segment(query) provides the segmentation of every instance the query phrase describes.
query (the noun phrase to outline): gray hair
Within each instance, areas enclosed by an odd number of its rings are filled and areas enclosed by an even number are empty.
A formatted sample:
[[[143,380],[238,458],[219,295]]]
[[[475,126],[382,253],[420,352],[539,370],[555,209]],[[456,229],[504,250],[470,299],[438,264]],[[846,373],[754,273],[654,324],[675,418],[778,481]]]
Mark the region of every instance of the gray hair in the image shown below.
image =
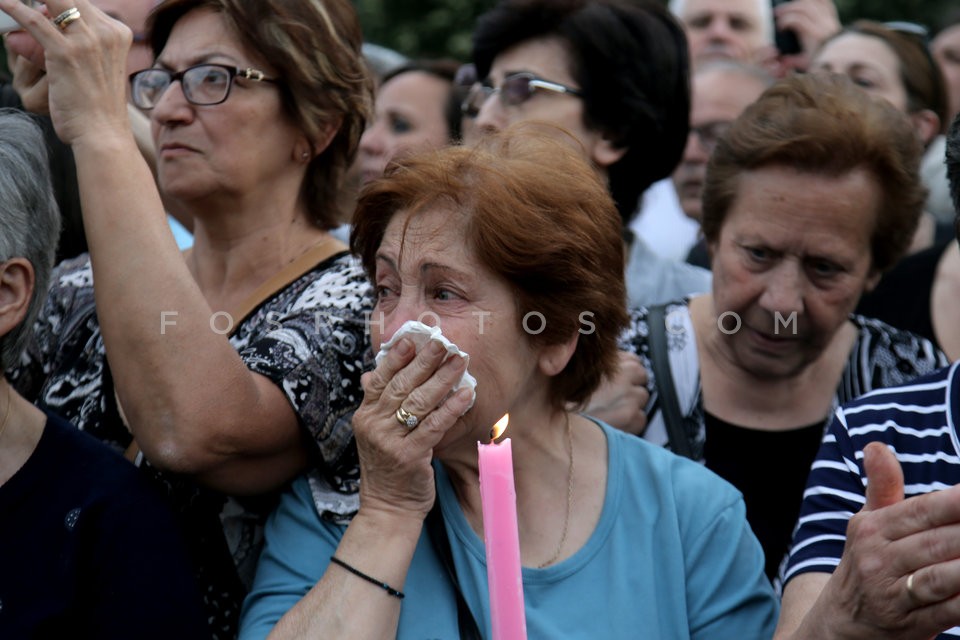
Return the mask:
[[[35,272],[35,283],[26,317],[19,325],[0,339],[0,366],[4,372],[17,363],[31,332],[34,321],[46,296],[60,230],[60,213],[52,189],[46,144],[40,127],[24,113],[10,109],[0,109],[0,229],[0,261],[22,256],[30,262]]]
[[[765,42],[772,44],[774,40],[774,22],[771,3],[767,0],[755,0],[757,7],[761,30]],[[684,25],[683,14],[686,7],[687,0],[670,0],[668,5],[671,12]]]

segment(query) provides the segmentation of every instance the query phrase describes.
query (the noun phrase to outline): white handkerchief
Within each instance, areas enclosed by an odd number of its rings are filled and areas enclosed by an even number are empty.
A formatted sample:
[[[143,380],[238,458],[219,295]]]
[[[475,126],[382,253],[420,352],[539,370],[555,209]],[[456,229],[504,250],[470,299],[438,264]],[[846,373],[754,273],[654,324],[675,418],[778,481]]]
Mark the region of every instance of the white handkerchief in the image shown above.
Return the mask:
[[[412,320],[404,323],[387,342],[382,345],[375,358],[375,362],[379,365],[388,352],[400,339],[405,337],[413,342],[417,352],[432,340],[436,341],[443,345],[447,351],[447,355],[444,360],[448,359],[454,355],[469,359],[469,355],[461,350],[443,335],[440,327],[436,326],[431,327],[421,322]],[[476,398],[476,380],[466,369],[461,378],[452,390],[451,394],[465,387],[472,389],[472,398],[468,408],[472,408]]]

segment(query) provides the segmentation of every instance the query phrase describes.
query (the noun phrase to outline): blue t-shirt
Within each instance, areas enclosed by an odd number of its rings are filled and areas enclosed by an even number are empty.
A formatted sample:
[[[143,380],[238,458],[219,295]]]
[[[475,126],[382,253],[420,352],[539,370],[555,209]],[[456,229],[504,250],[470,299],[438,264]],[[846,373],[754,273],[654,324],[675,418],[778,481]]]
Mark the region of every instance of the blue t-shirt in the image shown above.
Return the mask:
[[[586,544],[571,557],[545,569],[523,568],[524,598],[529,638],[684,638],[771,638],[779,607],[763,571],[763,554],[746,521],[741,494],[706,468],[601,423],[607,439],[609,466],[605,500],[599,522]],[[266,541],[253,589],[244,604],[240,638],[264,638],[284,613],[296,604],[322,576],[346,528],[319,520],[306,480],[298,480],[267,524]],[[425,531],[419,541],[405,583],[397,638],[457,638],[458,632],[455,593]],[[467,522],[441,464],[436,463],[438,494],[461,588],[485,638],[490,636],[485,555],[483,544]]]

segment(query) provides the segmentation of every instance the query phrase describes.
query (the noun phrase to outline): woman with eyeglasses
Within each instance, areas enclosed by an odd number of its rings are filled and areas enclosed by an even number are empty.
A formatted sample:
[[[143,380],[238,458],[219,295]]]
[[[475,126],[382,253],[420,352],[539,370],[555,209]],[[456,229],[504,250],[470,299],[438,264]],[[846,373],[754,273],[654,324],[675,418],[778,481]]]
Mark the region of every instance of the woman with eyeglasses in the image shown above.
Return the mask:
[[[576,137],[586,157],[605,180],[621,214],[626,252],[625,269],[629,305],[642,306],[709,289],[710,274],[705,270],[663,258],[629,229],[646,188],[670,174],[681,158],[689,124],[690,93],[687,42],[681,26],[664,8],[623,0],[556,2],[549,0],[504,0],[479,18],[474,32],[474,81],[463,103],[465,145],[518,122],[541,121],[561,126]]]
[[[362,395],[359,380],[368,343],[364,318],[372,303],[362,269],[327,232],[336,224],[335,200],[342,177],[355,152],[370,106],[370,83],[361,58],[361,34],[355,11],[347,0],[170,0],[159,5],[149,20],[148,36],[156,58],[152,67],[127,77],[123,70],[131,31],[82,0],[50,0],[44,13],[15,1],[0,0],[0,8],[10,13],[43,48],[50,87],[50,113],[58,133],[75,151],[90,256],[59,265],[28,354],[11,376],[24,394],[138,461],[166,488],[188,525],[214,634],[230,638],[258,554],[261,523],[273,502],[272,493],[308,466],[315,469],[314,493],[317,509],[335,519],[356,511],[356,461],[349,420]],[[167,225],[153,177],[138,151],[125,116],[128,81],[134,103],[149,113],[157,155],[157,183],[164,195],[188,211],[195,221],[193,249],[180,254]]]

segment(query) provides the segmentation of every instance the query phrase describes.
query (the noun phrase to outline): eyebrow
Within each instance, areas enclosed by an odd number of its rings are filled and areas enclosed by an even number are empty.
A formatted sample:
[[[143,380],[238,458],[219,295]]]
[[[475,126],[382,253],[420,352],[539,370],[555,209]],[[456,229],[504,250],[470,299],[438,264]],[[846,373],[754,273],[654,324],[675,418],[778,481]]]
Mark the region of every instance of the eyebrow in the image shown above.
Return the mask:
[[[431,262],[426,262],[420,266],[420,273],[425,274],[431,272],[440,272],[453,274],[461,278],[470,279],[471,275],[452,266]],[[395,271],[397,271],[397,264],[393,259],[382,253],[378,253],[375,258],[375,262],[383,262]]]
[[[225,64],[228,66],[245,66],[240,63],[232,56],[228,54],[220,52],[208,52],[195,57],[188,58],[181,68],[186,68],[201,64]],[[171,70],[175,68],[172,64],[159,57],[155,61],[154,66]]]
[[[472,277],[466,272],[460,270],[448,265],[444,265],[436,263],[425,263],[420,267],[420,272],[423,274],[434,272],[448,273],[464,279],[469,279]]]

